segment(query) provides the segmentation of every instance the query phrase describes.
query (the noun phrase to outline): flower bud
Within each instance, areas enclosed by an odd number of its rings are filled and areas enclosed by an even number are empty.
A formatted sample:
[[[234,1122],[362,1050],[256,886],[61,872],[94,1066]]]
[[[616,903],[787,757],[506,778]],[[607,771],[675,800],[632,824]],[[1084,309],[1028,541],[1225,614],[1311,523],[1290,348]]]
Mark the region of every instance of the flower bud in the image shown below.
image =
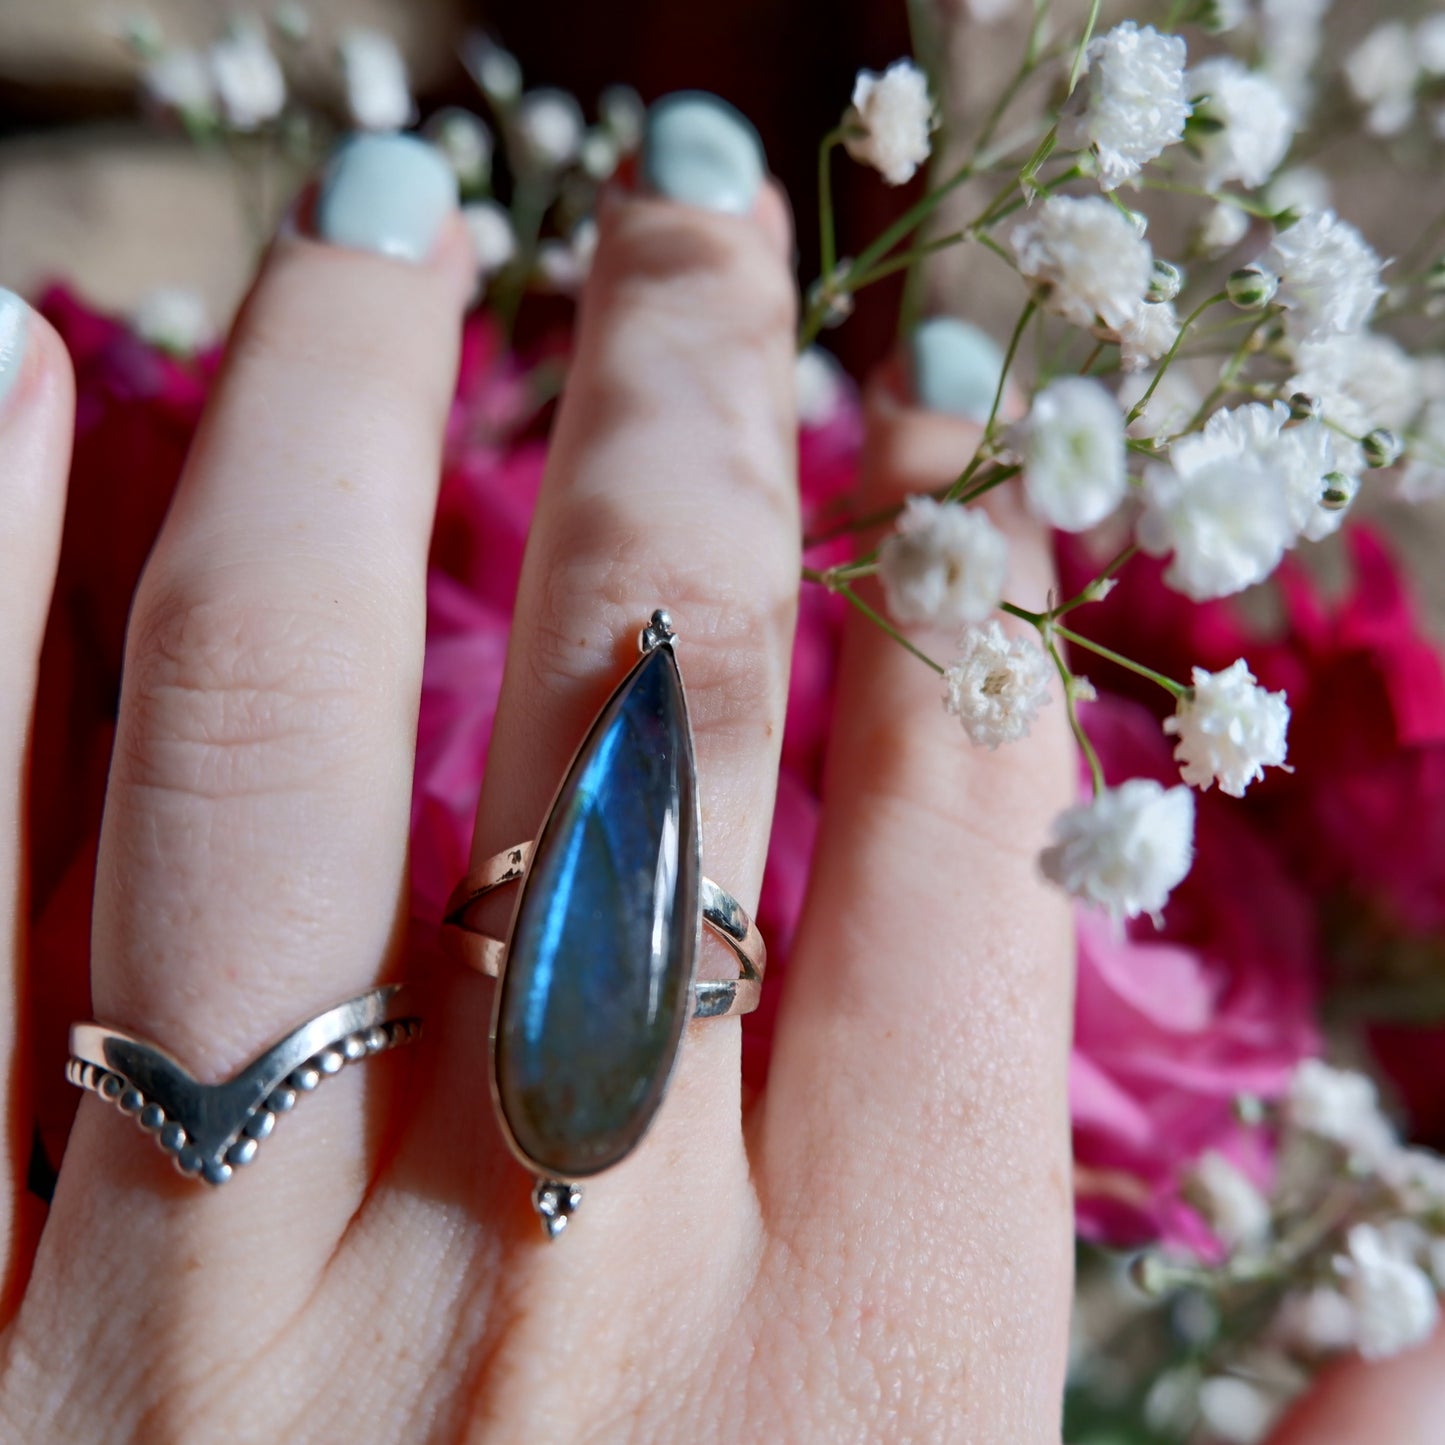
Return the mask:
[[[485,190],[490,181],[493,155],[493,141],[491,133],[479,117],[461,108],[449,107],[432,117],[425,128],[426,136],[440,152],[455,173],[462,195],[471,195]]]
[[[1300,391],[1291,395],[1288,402],[1291,421],[1302,422],[1319,418],[1322,412],[1321,404],[1318,398],[1308,393]]]
[[[1445,291],[1445,257],[1440,257],[1428,269],[1425,276],[1425,285],[1426,289],[1434,292]]]
[[[1176,1275],[1162,1257],[1153,1253],[1144,1253],[1135,1257],[1128,1266],[1128,1276],[1133,1285],[1144,1295],[1154,1298],[1162,1297],[1176,1284]]]
[[[1255,310],[1263,308],[1274,298],[1280,283],[1276,275],[1258,266],[1247,266],[1230,273],[1226,283],[1226,294],[1233,304],[1243,310]]]
[[[808,290],[807,303],[810,309],[817,308],[821,313],[821,326],[829,329],[839,326],[851,316],[855,304],[853,295],[841,286],[850,271],[853,262],[846,258],[839,262],[831,276],[818,278]]]
[[[1184,275],[1180,268],[1172,263],[1161,259],[1156,259],[1153,264],[1153,270],[1146,298],[1151,303],[1162,303],[1172,301],[1179,295],[1184,283]]]
[[[1384,428],[1375,428],[1362,438],[1362,449],[1368,465],[1373,468],[1382,468],[1391,466],[1399,459],[1403,451],[1403,445],[1399,437],[1393,432]]]
[[[484,34],[472,33],[463,43],[462,58],[469,72],[485,96],[495,105],[503,109],[509,108],[521,95],[523,78],[520,64],[514,55]]]
[[[1323,488],[1319,504],[1327,511],[1342,511],[1349,507],[1359,490],[1359,479],[1341,471],[1332,471],[1323,478]]]

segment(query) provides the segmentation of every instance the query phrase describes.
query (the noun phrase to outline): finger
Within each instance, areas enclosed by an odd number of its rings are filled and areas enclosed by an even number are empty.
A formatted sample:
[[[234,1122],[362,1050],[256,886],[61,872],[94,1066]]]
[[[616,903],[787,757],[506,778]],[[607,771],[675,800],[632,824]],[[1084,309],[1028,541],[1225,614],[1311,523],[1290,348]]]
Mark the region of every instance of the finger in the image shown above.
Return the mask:
[[[1044,709],[1029,738],[992,752],[971,746],[943,710],[940,678],[860,616],[846,632],[810,898],[794,947],[775,1040],[763,1128],[763,1173],[773,1214],[813,1249],[839,1249],[875,1319],[910,1331],[905,1356],[953,1384],[954,1428],[962,1438],[1055,1439],[1066,1341],[1071,1235],[1065,1072],[1070,1028],[1072,950],[1068,909],[1040,883],[1034,859],[1050,818],[1072,797],[1075,765],[1060,705]],[[981,435],[977,424],[942,410],[986,415],[998,378],[998,353],[982,381],[978,333],[953,322],[930,325],[911,347],[915,387],[936,409],[902,405],[885,379],[868,394],[864,480],[870,509],[948,484],[968,462]],[[1008,599],[1041,607],[1052,579],[1047,537],[1004,488],[985,504],[1009,542]],[[956,641],[954,634],[918,631],[916,644],[946,664]],[[860,1252],[851,1242],[877,1232],[887,1218],[886,1249]],[[824,1212],[812,1202],[824,1174],[832,1184]]]
[[[652,114],[647,145],[648,194],[614,195],[601,211],[599,249],[581,309],[576,353],[527,550],[475,837],[476,860],[537,834],[553,790],[591,720],[636,654],[637,632],[657,606],[671,611],[696,744],[704,868],[750,909],[755,906],[770,824],[796,599],[798,543],[791,339],[795,313],[785,203],[762,179],[760,152],[748,123],[710,97],[664,101]],[[668,1098],[643,1146],[589,1190],[586,1235],[602,1251],[612,1228],[640,1240],[650,1228],[638,1198],[664,1196],[686,1178],[693,1207],[728,1208],[747,1178],[739,1124],[739,1023],[720,1018],[687,1030]],[[525,1176],[509,1165],[494,1172],[501,1206],[532,1234],[537,1227],[512,1207],[526,1199]],[[704,944],[699,973],[718,977],[736,967],[719,946]],[[474,1095],[481,1024],[458,1047]]]
[[[22,1023],[25,1007],[22,973],[26,911],[23,845],[27,759],[40,653],[57,563],[74,413],[74,382],[68,358],[59,337],[14,294],[0,288],[0,1056],[7,1060],[3,1082],[4,1126],[0,1146],[0,1309],[28,1257],[27,1240],[38,1219],[24,1190],[34,1125]]]
[[[1445,1362],[1445,1335],[1444,1331],[1422,1347],[1374,1364],[1351,1358],[1332,1369],[1313,1386],[1270,1438],[1271,1445],[1437,1445],[1445,1400],[1442,1366]]]
[[[204,1082],[228,1077],[279,1034],[373,984],[387,969],[398,928],[424,627],[424,579],[444,420],[454,381],[459,320],[472,275],[449,170],[433,150],[413,139],[393,135],[353,141],[332,162],[316,202],[316,240],[289,233],[277,241],[237,322],[219,381],[133,606],[97,879],[93,950],[93,1001],[98,1018],[154,1040]],[[211,1269],[274,1276],[262,1316],[294,1308],[362,1195],[370,1164],[362,1081],[390,1067],[381,1061],[332,1079],[264,1144],[258,1165],[215,1192],[174,1178],[145,1137],[95,1100],[82,1107],[55,1201],[60,1273],[71,1274],[107,1226],[96,1200],[161,1250],[180,1220],[193,1241],[215,1230]],[[281,1186],[307,1202],[305,1210],[267,1214],[261,1235],[285,1234],[273,1258],[255,1247],[259,1205]],[[238,1258],[247,1237],[263,1263]]]

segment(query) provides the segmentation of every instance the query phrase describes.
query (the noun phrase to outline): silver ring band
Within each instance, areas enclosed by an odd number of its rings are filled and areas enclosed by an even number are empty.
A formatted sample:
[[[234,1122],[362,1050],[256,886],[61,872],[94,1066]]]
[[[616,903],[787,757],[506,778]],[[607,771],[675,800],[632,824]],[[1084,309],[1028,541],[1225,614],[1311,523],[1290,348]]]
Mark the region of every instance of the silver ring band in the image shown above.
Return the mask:
[[[346,1066],[417,1038],[422,1024],[409,1009],[404,985],[384,985],[323,1012],[276,1041],[232,1077],[214,1085],[200,1083],[171,1055],[133,1034],[89,1021],[71,1027],[67,1080],[115,1105],[152,1136],[182,1174],[216,1186],[228,1181],[235,1169],[249,1163],[274,1127],[278,1115],[291,1111],[300,1097]]]
[[[736,955],[741,971],[737,979],[695,980],[692,1019],[702,1019],[745,1014],[758,1007],[766,964],[766,945],[755,923],[734,896],[710,879],[703,876],[699,893],[703,923]],[[471,908],[485,896],[524,877],[535,845],[530,840],[497,853],[476,867],[456,886],[446,904],[442,928],[443,941],[451,952],[474,970],[499,979],[506,965],[506,941],[471,928],[465,920]]]

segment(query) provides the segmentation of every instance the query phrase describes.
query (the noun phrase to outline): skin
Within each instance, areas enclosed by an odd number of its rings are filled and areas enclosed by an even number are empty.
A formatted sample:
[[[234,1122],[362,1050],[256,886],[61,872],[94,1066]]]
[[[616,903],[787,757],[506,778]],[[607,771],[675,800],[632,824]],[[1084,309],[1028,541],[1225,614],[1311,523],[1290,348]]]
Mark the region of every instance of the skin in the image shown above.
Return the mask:
[[[82,1102],[47,1218],[23,1192],[28,1129],[17,1097],[0,1156],[0,1236],[9,1284],[0,1335],[0,1438],[19,1441],[866,1441],[1057,1442],[1071,1284],[1072,1220],[1066,1091],[1072,948],[1067,905],[1039,882],[1033,855],[1077,776],[1061,705],[1046,709],[1029,740],[994,753],[968,747],[939,706],[937,679],[864,622],[847,634],[815,875],[787,975],[767,1091],[743,1100],[735,1019],[690,1028],[666,1105],[639,1150],[596,1182],[564,1241],[545,1244],[490,1111],[485,1041],[493,984],[451,966],[434,972],[422,1045],[338,1075],[279,1128],[256,1165],[216,1192],[175,1177],[146,1139],[93,1097]],[[426,550],[470,263],[456,223],[424,264],[411,265],[287,236],[276,241],[247,302],[179,493],[135,600],[94,907],[95,1015],[153,1038],[209,1081],[229,1074],[279,1031],[397,971],[423,630]],[[610,197],[526,563],[477,831],[477,858],[535,833],[556,779],[658,602],[673,611],[696,732],[707,870],[755,906],[768,840],[798,581],[789,224],[783,199],[769,189],[750,217],[722,216],[635,194]],[[20,795],[31,699],[64,502],[73,385],[59,340],[34,316],[24,371],[0,418],[0,906],[7,910],[0,1031],[14,1049],[23,979]],[[868,394],[867,507],[948,481],[974,449],[976,428],[908,407],[887,375]],[[1011,539],[1011,596],[1037,607],[1051,585],[1046,539],[1007,491],[988,503]]]

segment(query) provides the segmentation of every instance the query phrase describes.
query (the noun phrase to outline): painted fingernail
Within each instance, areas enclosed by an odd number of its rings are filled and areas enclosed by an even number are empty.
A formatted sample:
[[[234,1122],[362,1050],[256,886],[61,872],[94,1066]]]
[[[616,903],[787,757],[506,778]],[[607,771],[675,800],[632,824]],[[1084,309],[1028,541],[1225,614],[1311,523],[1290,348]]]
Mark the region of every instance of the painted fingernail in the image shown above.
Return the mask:
[[[745,215],[753,209],[765,172],[764,150],[756,129],[738,110],[718,98],[704,92],[679,92],[657,101],[649,110],[641,157],[641,176],[653,191],[670,199],[722,213]]]
[[[447,217],[459,203],[454,172],[435,147],[415,137],[397,134],[355,136],[342,144],[327,166],[318,193],[315,216],[317,232],[326,242],[415,262],[424,261],[431,252]]]
[[[986,421],[993,406],[1004,361],[999,347],[985,332],[967,323],[948,316],[924,320],[908,337],[906,356],[908,376],[917,405],[980,422]]]
[[[29,325],[28,318],[29,308],[18,296],[6,289],[0,287],[0,404],[4,401],[19,373],[23,359]]]

